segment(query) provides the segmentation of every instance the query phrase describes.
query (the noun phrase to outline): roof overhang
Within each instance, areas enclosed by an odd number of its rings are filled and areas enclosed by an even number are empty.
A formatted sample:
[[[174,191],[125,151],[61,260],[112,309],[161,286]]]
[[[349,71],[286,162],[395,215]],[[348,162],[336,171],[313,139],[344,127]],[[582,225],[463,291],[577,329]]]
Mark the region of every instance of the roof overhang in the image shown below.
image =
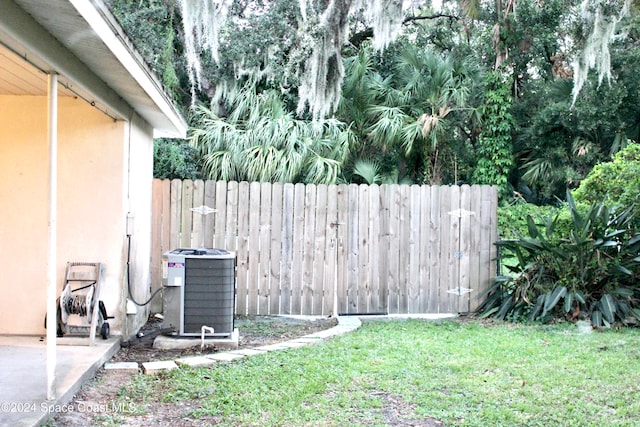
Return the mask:
[[[115,119],[129,120],[134,112],[147,121],[154,130],[154,136],[185,138],[187,130],[187,124],[157,78],[144,61],[102,0],[0,0],[0,44],[42,72],[59,74],[59,83],[67,90],[83,98]]]

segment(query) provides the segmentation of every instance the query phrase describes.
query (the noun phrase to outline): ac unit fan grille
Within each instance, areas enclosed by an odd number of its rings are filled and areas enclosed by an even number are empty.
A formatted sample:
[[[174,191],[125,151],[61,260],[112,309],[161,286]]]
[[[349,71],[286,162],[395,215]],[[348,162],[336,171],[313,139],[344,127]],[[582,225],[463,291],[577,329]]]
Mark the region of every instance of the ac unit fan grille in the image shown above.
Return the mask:
[[[233,321],[235,298],[235,259],[211,259],[187,258],[185,262],[184,311],[183,332],[189,334],[199,334],[203,325],[213,327],[216,335],[221,334],[232,334],[234,325]]]

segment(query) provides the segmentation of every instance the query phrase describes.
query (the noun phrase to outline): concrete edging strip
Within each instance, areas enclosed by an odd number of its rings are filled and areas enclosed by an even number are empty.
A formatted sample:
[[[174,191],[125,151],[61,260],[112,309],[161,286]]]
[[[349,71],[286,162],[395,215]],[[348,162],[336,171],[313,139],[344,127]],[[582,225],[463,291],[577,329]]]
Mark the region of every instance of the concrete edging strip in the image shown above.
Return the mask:
[[[270,351],[275,351],[296,348],[315,344],[335,336],[339,336],[357,329],[361,326],[361,322],[359,318],[355,316],[338,316],[338,325],[323,331],[283,342],[257,347],[211,354],[180,358],[173,361],[150,362],[142,363],[142,369],[145,374],[150,375],[163,371],[175,369],[181,366],[188,366],[192,367],[207,366],[220,362],[236,360],[244,357],[259,354],[264,354]]]

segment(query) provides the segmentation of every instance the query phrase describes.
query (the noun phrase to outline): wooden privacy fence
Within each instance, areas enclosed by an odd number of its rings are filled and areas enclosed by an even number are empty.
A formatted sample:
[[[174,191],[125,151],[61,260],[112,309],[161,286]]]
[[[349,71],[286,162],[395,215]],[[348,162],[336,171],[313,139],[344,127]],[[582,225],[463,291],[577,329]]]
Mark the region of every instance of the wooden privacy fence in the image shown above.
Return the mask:
[[[480,294],[487,289],[495,272],[497,226],[496,221],[497,189],[490,186],[327,185],[165,180],[153,180],[152,284],[156,289],[161,284],[161,253],[177,248],[210,247],[235,251],[237,256],[236,314],[332,314],[336,301],[339,314],[407,313],[449,313],[466,312],[478,307]],[[205,216],[192,210],[203,205],[216,211]]]

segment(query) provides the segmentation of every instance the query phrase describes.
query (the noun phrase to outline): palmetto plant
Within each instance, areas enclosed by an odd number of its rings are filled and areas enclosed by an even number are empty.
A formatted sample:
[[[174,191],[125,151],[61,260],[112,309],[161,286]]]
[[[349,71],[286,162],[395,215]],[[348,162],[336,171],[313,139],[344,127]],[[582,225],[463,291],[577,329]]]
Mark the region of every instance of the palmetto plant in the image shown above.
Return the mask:
[[[404,153],[405,159],[414,158],[421,159],[421,172],[426,181],[435,183],[439,181],[440,160],[439,155],[443,142],[452,132],[452,113],[465,109],[471,86],[471,80],[464,69],[447,57],[428,50],[421,49],[407,43],[399,46],[385,58],[385,66],[378,65],[371,50],[363,48],[358,55],[347,60],[345,82],[343,88],[343,99],[338,113],[354,123],[354,130],[361,134],[366,145],[383,151],[396,149]]]
[[[510,274],[498,277],[485,302],[478,310],[484,316],[517,319],[527,316],[532,320],[547,320],[560,316],[566,316],[572,319],[589,318],[594,326],[608,326],[617,321],[624,323],[636,323],[640,318],[640,235],[633,228],[629,209],[619,212],[600,203],[593,203],[585,213],[576,207],[570,192],[567,196],[570,217],[564,234],[560,235],[556,232],[560,216],[548,217],[541,228],[528,216],[528,236],[498,241],[497,244],[505,256],[513,258],[514,262],[509,268]]]
[[[223,100],[228,116],[221,117],[206,107],[198,106],[195,116],[197,125],[191,130],[191,142],[202,153],[204,174],[210,179],[270,182],[297,182],[330,184],[335,182],[348,155],[353,136],[348,126],[334,119],[330,119],[313,122],[298,119],[288,110],[277,92],[269,90],[258,93],[254,87],[246,87],[240,90],[227,93]]]
[[[369,159],[356,159],[353,163],[353,169],[352,171],[353,177],[359,177],[358,179],[367,184],[399,184],[412,185],[411,181],[405,178],[401,178],[400,179],[397,168],[385,173],[382,169],[380,163],[375,160]]]
[[[366,184],[378,184],[382,183],[383,177],[380,173],[380,166],[375,160],[363,159],[359,159],[354,162],[353,175],[359,176]]]

